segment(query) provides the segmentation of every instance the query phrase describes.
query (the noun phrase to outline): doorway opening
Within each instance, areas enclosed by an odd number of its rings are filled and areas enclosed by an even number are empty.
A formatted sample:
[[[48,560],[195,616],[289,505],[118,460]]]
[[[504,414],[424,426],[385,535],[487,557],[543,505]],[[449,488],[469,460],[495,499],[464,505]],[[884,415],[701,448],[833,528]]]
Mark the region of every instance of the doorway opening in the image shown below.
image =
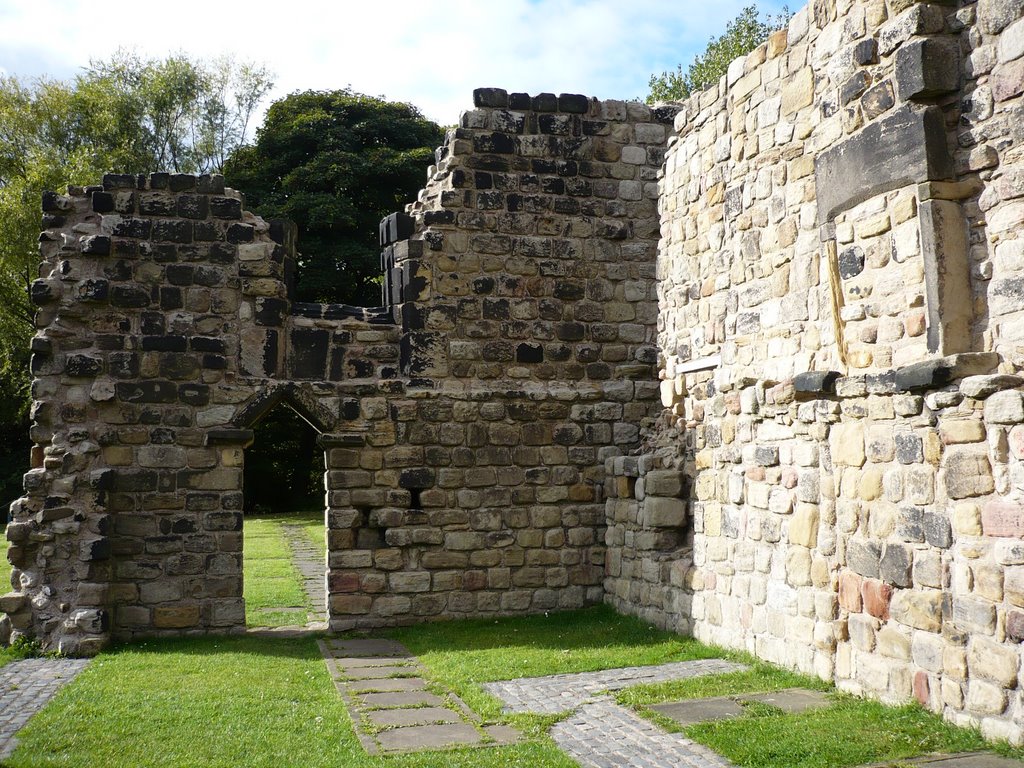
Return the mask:
[[[254,441],[245,452],[244,470],[243,579],[247,626],[265,627],[304,626],[326,621],[325,579],[326,565],[326,540],[324,517],[324,455],[318,444],[318,431],[284,402],[280,402],[254,424]]]

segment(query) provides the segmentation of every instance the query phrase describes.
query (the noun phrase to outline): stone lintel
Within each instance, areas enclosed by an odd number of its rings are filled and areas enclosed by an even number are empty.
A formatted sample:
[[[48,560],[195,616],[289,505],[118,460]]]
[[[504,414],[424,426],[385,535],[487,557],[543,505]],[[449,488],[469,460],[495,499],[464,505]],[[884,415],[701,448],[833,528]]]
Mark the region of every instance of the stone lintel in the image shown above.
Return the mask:
[[[840,213],[878,194],[925,181],[953,178],[953,162],[947,146],[945,125],[941,111],[937,107],[915,108],[908,104],[896,110],[889,116],[871,123],[862,131],[819,155],[814,161],[819,223],[825,223]]]
[[[993,352],[956,354],[932,360],[925,361],[895,370],[896,391],[904,391],[941,387],[951,382],[973,375],[988,373],[996,369],[1001,357]]]
[[[254,439],[254,430],[250,429],[237,429],[226,428],[222,429],[212,429],[207,432],[205,440],[207,446],[220,445],[236,445],[241,444],[242,448],[250,446]]]
[[[360,447],[365,445],[365,435],[356,433],[325,433],[320,435],[317,439],[318,444],[325,449],[340,447]]]
[[[797,393],[822,394],[834,394],[836,382],[841,375],[839,371],[810,371],[798,374],[793,379],[794,388]]]

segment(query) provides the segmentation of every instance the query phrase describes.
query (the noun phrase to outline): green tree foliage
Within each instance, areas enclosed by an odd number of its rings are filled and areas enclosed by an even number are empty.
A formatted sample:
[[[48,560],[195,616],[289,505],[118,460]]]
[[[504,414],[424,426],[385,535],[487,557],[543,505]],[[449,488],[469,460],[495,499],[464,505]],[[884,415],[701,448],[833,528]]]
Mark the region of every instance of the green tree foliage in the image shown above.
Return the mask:
[[[0,503],[4,504],[19,493],[17,481],[27,462],[27,414],[29,402],[28,345],[32,330],[33,309],[28,299],[28,289],[38,270],[38,242],[41,197],[45,190],[60,190],[71,184],[94,184],[103,173],[168,171],[189,172],[220,171],[226,157],[244,141],[249,119],[273,83],[265,68],[249,64],[238,65],[226,58],[204,63],[179,54],[162,60],[146,59],[120,51],[107,61],[95,61],[73,80],[27,79],[0,75],[0,394]]]
[[[786,6],[779,15],[768,15],[762,20],[756,5],[751,5],[742,9],[738,16],[728,23],[722,36],[712,38],[704,52],[696,56],[685,72],[680,63],[674,71],[665,71],[658,75],[652,74],[649,80],[650,91],[646,99],[648,103],[685,99],[692,93],[706,88],[717,82],[726,72],[730,63],[738,57],[746,54],[768,39],[770,34],[786,25],[791,15]]]
[[[279,513],[324,508],[324,453],[316,444],[317,431],[287,406],[278,406],[256,424],[254,443],[246,451],[244,470],[244,509],[246,513]]]
[[[299,276],[296,293],[299,301],[338,302],[366,306],[380,305],[378,226],[380,219],[412,200],[423,183],[425,171],[433,160],[433,150],[443,139],[442,129],[409,104],[390,102],[345,90],[296,92],[271,105],[254,144],[240,149],[226,163],[225,175],[231,185],[245,192],[248,206],[264,217],[289,217],[299,229]]]

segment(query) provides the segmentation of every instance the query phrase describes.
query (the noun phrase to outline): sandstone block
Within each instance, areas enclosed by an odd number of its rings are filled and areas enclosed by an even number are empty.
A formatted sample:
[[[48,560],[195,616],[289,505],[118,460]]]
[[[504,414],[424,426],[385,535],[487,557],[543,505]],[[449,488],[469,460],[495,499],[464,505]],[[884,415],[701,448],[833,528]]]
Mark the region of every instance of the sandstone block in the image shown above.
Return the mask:
[[[839,602],[841,607],[851,613],[858,613],[861,611],[862,603],[861,591],[863,583],[862,577],[854,572],[845,568],[840,574],[839,581]]]
[[[900,590],[893,596],[890,606],[892,618],[904,625],[930,632],[937,632],[941,629],[942,611],[942,592],[938,590],[918,590]]]
[[[865,579],[862,584],[862,599],[865,612],[874,617],[884,621],[888,619],[890,615],[893,591],[891,586],[876,579]]]
[[[785,81],[782,89],[781,112],[783,116],[791,115],[801,109],[812,104],[814,97],[814,75],[811,67],[804,67]]]
[[[864,436],[864,427],[860,422],[844,424],[838,424],[833,426],[830,431],[830,446],[833,462],[840,465],[856,467],[863,466],[866,458]]]
[[[984,418],[987,423],[1002,424],[1015,424],[1024,422],[1024,393],[1014,390],[1004,390],[993,394],[985,401],[984,412]]]
[[[983,453],[966,449],[950,449],[943,461],[944,479],[947,495],[952,499],[959,499],[990,494],[996,489],[990,461],[987,452]]]
[[[156,606],[153,611],[153,625],[158,628],[186,628],[195,626],[199,623],[200,615],[200,605],[192,604],[190,605]]]
[[[818,505],[807,503],[798,503],[789,524],[789,539],[790,543],[810,548],[815,547],[817,543],[819,519],[819,512]]]
[[[1019,654],[1018,649],[1004,646],[981,637],[974,637],[970,643],[967,660],[969,669],[972,679],[979,677],[996,682],[1005,688],[1012,688],[1016,687],[1019,666]]]
[[[1024,507],[1009,502],[989,501],[982,506],[980,516],[980,528],[985,536],[1020,538],[1024,538]]]
[[[685,524],[687,507],[684,500],[676,498],[668,498],[648,495],[643,503],[643,519],[645,527],[679,527]]]

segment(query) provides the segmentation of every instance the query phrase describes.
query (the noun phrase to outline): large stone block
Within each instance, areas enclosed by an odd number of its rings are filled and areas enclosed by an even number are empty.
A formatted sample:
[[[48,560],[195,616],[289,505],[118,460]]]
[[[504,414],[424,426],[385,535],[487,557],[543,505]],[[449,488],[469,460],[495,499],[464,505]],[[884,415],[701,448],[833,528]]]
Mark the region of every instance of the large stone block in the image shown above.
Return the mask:
[[[893,619],[902,624],[928,632],[937,632],[941,629],[942,621],[942,594],[941,590],[905,589],[895,593],[890,604],[890,612]]]
[[[658,497],[648,495],[643,502],[643,523],[645,527],[655,528],[664,527],[681,527],[686,523],[687,509],[686,502],[677,498]]]
[[[897,91],[900,100],[922,99],[933,98],[956,90],[959,84],[960,66],[960,52],[958,39],[950,36],[937,37],[912,40],[899,48],[896,54],[895,70]]]
[[[866,129],[816,156],[815,172],[819,223],[830,221],[840,212],[881,193],[923,181],[948,179],[953,176],[952,159],[947,148],[945,126],[941,111],[933,107],[921,109],[906,104],[888,116],[871,123]]]

